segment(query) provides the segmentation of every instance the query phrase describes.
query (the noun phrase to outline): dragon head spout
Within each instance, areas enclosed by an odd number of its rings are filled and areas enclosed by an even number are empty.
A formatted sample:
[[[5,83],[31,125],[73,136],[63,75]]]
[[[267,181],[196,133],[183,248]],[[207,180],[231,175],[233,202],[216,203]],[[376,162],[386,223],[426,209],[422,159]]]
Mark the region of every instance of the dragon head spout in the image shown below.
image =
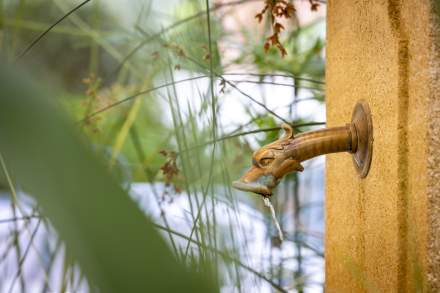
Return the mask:
[[[252,167],[238,180],[233,182],[233,187],[245,191],[253,192],[265,196],[272,196],[272,189],[276,187],[282,178],[287,174],[294,171],[303,171],[304,168],[301,165],[299,161],[291,157],[288,147],[292,142],[294,138],[293,128],[287,124],[282,124],[281,126],[285,131],[284,136],[274,142],[264,146],[253,153],[252,160]]]

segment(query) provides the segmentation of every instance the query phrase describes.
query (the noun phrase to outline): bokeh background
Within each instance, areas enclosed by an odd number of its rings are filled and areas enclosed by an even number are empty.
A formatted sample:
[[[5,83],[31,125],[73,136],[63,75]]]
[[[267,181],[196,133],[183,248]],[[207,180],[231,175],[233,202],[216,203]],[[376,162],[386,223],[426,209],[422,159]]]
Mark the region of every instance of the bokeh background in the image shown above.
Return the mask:
[[[254,17],[266,6],[263,0],[227,0],[221,1],[91,0],[60,22],[30,48],[30,44],[43,32],[83,1],[55,0],[0,0],[0,50],[5,60],[13,63],[47,92],[74,127],[83,141],[101,158],[108,171],[157,227],[175,257],[183,263],[199,268],[209,265],[213,278],[222,292],[322,292],[324,279],[324,209],[324,158],[306,161],[304,173],[288,175],[271,199],[285,238],[280,241],[269,211],[259,196],[232,190],[230,184],[249,167],[253,150],[276,139],[282,122],[289,122],[299,132],[320,128],[325,122],[324,72],[325,68],[325,1],[289,1],[296,9],[292,16],[281,21],[285,28],[280,35],[280,41],[288,54],[283,57],[279,49],[272,47],[266,50],[264,45],[272,33],[271,16],[266,13],[261,23]],[[68,251],[32,193],[24,191],[7,157],[1,156],[0,184],[0,292],[95,292],[85,274]],[[122,215],[117,208],[111,211],[116,219]],[[103,199],[101,209],[110,208]],[[159,268],[166,275],[167,268]]]

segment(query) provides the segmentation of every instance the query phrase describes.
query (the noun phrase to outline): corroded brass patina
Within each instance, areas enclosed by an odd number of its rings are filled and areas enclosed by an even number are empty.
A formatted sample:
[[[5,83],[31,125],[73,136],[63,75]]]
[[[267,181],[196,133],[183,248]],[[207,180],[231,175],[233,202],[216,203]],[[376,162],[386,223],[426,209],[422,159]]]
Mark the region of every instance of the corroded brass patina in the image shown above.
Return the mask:
[[[252,167],[237,181],[233,182],[233,187],[245,191],[253,192],[265,196],[272,196],[272,191],[286,174],[297,171],[303,171],[304,169],[300,162],[325,154],[340,152],[349,152],[353,154],[353,161],[358,172],[361,177],[365,177],[368,173],[372,157],[372,145],[373,141],[372,132],[372,123],[370,110],[366,102],[361,101],[356,104],[353,114],[351,123],[341,127],[326,128],[321,130],[307,132],[295,135],[292,127],[286,123],[281,126],[285,131],[284,136],[274,142],[264,146],[253,153],[252,160]]]

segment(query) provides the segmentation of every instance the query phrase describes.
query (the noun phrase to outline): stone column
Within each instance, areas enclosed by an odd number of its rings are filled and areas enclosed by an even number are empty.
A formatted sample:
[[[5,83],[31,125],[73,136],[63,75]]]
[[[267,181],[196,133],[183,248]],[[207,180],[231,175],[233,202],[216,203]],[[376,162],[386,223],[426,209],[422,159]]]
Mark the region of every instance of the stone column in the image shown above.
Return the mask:
[[[357,175],[350,156],[346,154],[327,155],[326,176],[326,292],[440,292],[440,47],[438,11],[434,0],[328,0],[327,11],[327,58],[326,87],[327,119],[329,127],[341,125],[349,121],[354,104],[360,99],[367,100],[371,108],[374,127],[374,141],[373,158],[368,178],[360,179]]]

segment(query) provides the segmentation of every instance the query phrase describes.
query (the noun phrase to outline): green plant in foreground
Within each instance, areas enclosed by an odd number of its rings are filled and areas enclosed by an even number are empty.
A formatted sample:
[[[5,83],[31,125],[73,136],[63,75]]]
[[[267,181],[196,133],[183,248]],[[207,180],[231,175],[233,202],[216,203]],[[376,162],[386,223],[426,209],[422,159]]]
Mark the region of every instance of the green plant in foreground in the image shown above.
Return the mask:
[[[177,261],[152,224],[108,172],[104,164],[96,156],[79,138],[73,127],[63,115],[59,109],[50,102],[47,95],[26,80],[10,66],[3,63],[0,69],[0,86],[2,90],[0,99],[0,150],[6,163],[24,190],[36,198],[42,210],[56,229],[73,259],[79,263],[89,282],[90,288],[96,288],[101,292],[214,292],[219,290],[211,285],[209,276],[196,273]]]

